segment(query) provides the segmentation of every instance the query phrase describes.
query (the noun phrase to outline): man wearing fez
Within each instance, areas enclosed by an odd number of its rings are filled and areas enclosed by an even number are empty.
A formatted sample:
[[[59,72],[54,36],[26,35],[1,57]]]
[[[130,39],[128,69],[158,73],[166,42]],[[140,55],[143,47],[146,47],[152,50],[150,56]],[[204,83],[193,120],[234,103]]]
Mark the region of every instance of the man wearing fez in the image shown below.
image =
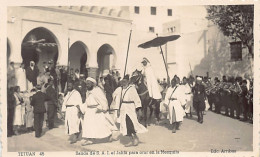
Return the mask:
[[[30,61],[30,65],[26,68],[26,77],[29,82],[29,90],[30,90],[37,85],[37,78],[39,74],[39,70],[37,66],[36,66],[34,61]]]
[[[202,79],[201,77],[197,77],[197,80],[195,85],[193,89],[194,96],[193,99],[193,104],[198,116],[198,121],[199,123],[203,123],[203,115],[202,111],[206,110],[205,109],[205,101],[206,97],[205,88],[202,84]]]
[[[137,109],[142,107],[140,98],[136,90],[135,86],[131,85],[129,85],[129,75],[126,75],[121,82],[122,87],[123,89],[121,97],[119,95],[116,99],[116,104],[115,109],[119,110],[118,111],[118,117],[120,117],[120,131],[124,136],[128,136],[130,139],[130,143],[126,144],[125,147],[133,146],[137,146],[139,143],[139,139],[136,133],[143,133],[147,132],[147,130],[143,125],[139,123],[137,118],[136,109]],[[140,109],[137,111],[141,112],[141,110]]]
[[[62,107],[62,112],[65,112],[65,120],[66,134],[71,135],[71,139],[70,144],[76,143],[78,139],[79,134],[80,118],[80,111],[77,106],[82,104],[82,99],[80,93],[75,89],[74,88],[72,83],[70,82],[68,82],[67,88],[68,92],[64,98],[63,104]]]
[[[44,103],[49,100],[52,100],[46,94],[41,91],[41,85],[37,85],[36,87],[37,91],[32,97],[31,104],[31,106],[33,106],[34,117],[34,121],[35,137],[37,137],[37,138],[41,137],[43,124],[44,118],[44,114],[46,111],[45,105]]]
[[[171,79],[171,87],[168,88],[165,98],[164,105],[167,106],[167,107],[169,111],[169,118],[170,124],[174,125],[173,126],[172,133],[176,133],[176,130],[179,130],[180,122],[184,121],[183,120],[183,116],[185,115],[185,112],[182,106],[185,105],[186,101],[185,103],[186,96],[184,92],[182,87],[179,84],[180,80],[178,77]]]
[[[160,107],[160,101],[162,97],[160,90],[159,85],[155,76],[152,68],[148,59],[147,58],[143,58],[143,61],[141,63],[143,64],[143,68],[142,72],[144,76],[149,93],[149,96],[154,99],[153,100],[155,103],[155,113],[157,121],[158,123],[160,119],[160,117],[159,119]]]
[[[50,99],[47,103],[48,107],[46,108],[48,108],[47,115],[48,121],[48,125],[49,129],[53,129],[54,127],[54,122],[55,116],[57,112],[58,102],[58,97],[56,89],[54,87],[53,79],[49,79],[48,81],[48,85],[46,90],[46,94],[48,95]]]

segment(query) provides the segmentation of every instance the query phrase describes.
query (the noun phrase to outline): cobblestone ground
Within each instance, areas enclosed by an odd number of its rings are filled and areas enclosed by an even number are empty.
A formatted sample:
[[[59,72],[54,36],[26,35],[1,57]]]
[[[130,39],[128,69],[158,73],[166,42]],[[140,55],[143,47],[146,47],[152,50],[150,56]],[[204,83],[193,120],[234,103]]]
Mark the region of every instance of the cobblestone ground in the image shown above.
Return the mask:
[[[253,151],[253,125],[249,123],[244,122],[208,111],[204,117],[204,124],[198,124],[196,115],[191,119],[185,118],[177,133],[173,134],[171,131],[171,127],[165,118],[159,125],[153,125],[148,126],[148,132],[143,134],[138,134],[141,142],[137,147],[123,147],[128,141],[127,137],[120,136],[118,132],[113,133],[114,138],[118,137],[119,140],[110,143],[107,139],[97,140],[95,144],[86,146],[81,146],[84,140],[79,141],[74,144],[69,144],[68,137],[65,133],[64,125],[61,125],[57,128],[50,130],[44,127],[44,135],[39,139],[34,137],[34,132],[22,134],[17,136],[8,137],[8,151],[78,151],[91,150],[128,151],[141,151],[160,150],[170,151],[177,150],[181,152],[192,152],[190,151],[208,152],[212,149],[229,149],[239,151]]]

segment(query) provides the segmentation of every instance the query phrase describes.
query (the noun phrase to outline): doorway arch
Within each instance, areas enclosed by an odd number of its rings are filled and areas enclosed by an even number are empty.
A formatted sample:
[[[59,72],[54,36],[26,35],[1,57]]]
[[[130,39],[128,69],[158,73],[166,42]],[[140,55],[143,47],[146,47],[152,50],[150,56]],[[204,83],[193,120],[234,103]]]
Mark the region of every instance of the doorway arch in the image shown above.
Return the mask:
[[[43,27],[38,27],[34,29],[27,33],[22,42],[21,47],[22,45],[21,52],[22,58],[25,65],[25,68],[29,66],[30,61],[34,61],[38,67],[41,73],[42,71],[43,73],[44,65],[48,64],[49,61],[53,61],[53,65],[56,66],[59,54],[59,48],[58,50],[59,45],[58,41],[55,35],[49,30]]]
[[[111,45],[107,44],[103,44],[98,50],[97,55],[98,71],[98,76],[100,76],[106,74],[107,74],[107,72],[111,70],[115,65],[116,56],[115,55],[115,51],[113,47]]]
[[[89,51],[87,47],[84,43],[80,41],[75,41],[71,46],[69,50],[68,60],[69,62],[69,69],[73,69],[75,71],[77,69],[79,70],[81,74],[85,74],[86,77],[87,75],[87,71],[86,66],[88,65]]]

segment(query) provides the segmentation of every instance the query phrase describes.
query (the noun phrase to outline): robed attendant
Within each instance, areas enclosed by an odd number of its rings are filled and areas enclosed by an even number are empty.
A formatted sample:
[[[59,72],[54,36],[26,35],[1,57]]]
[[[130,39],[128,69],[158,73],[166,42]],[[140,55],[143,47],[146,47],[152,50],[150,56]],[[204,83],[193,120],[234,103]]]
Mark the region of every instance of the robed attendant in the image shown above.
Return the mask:
[[[141,106],[141,101],[135,87],[133,85],[129,85],[129,77],[130,76],[126,75],[121,82],[122,86],[123,86],[122,97],[117,97],[116,104],[116,109],[118,109],[120,114],[120,131],[124,136],[128,136],[130,139],[130,143],[129,143],[125,145],[126,147],[138,145],[139,141],[139,139],[136,133],[143,133],[147,132],[147,130],[143,125],[139,123],[137,118],[136,109],[143,107]],[[139,113],[140,112],[142,111],[139,109]],[[121,104],[120,102],[121,99]]]
[[[81,145],[83,146],[88,145],[93,143],[93,139],[99,139],[108,137],[112,137],[112,131],[117,130],[117,129],[114,122],[110,116],[107,111],[108,109],[108,104],[104,93],[97,85],[96,87],[96,83],[95,79],[88,77],[86,80],[87,93],[86,94],[86,99],[85,103],[80,106],[80,111],[84,114],[82,134],[82,137],[88,139]]]
[[[68,83],[67,90],[68,88],[68,92],[64,98],[64,101],[62,107],[62,112],[65,112],[65,126],[66,130],[65,130],[67,134],[72,136],[70,144],[76,143],[77,139],[78,140],[80,121],[80,112],[77,106],[82,104],[82,99],[80,94],[77,90],[73,88],[73,84],[72,83]]]
[[[173,126],[173,128],[172,132],[175,133],[179,128],[180,122],[184,121],[183,120],[183,117],[185,113],[183,107],[181,106],[185,104],[185,94],[178,82],[179,82],[177,77],[176,79],[172,79],[171,83],[171,87],[169,87],[166,93],[165,100],[165,105],[168,106],[169,112],[169,118],[170,124],[174,125]]]

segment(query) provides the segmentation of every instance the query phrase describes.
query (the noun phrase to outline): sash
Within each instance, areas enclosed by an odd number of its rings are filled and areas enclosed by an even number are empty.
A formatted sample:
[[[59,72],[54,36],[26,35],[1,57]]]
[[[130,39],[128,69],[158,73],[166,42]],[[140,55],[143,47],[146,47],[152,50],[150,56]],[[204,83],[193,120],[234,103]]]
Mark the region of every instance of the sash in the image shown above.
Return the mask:
[[[170,98],[171,98],[173,94],[176,90],[178,86],[175,86],[174,90],[173,91],[170,96]],[[169,100],[168,107],[170,102]]]
[[[131,84],[126,90],[121,100],[120,99],[119,111],[120,111],[123,101],[124,98],[126,93],[131,87]],[[122,90],[123,90],[123,89],[122,88]]]

